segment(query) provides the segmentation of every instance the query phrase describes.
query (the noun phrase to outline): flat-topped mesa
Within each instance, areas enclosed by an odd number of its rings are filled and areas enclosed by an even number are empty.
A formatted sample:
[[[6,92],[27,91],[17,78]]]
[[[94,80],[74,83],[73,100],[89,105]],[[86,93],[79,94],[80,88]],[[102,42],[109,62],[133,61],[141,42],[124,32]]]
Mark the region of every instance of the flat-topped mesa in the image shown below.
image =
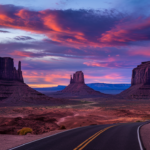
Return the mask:
[[[14,66],[14,62],[12,58],[8,57],[0,57],[0,79],[5,80],[12,80],[17,81],[24,82],[21,69],[21,63],[19,60],[18,66],[18,70],[16,70],[16,68]]]
[[[79,83],[85,84],[84,79],[84,75],[82,71],[78,71],[74,74],[73,75],[73,79],[71,74],[70,84]]]
[[[143,62],[139,65],[138,65],[136,69],[135,67],[132,71],[132,77],[131,84],[132,86],[135,85],[141,84],[146,85],[150,85],[150,61],[146,61],[148,62]]]

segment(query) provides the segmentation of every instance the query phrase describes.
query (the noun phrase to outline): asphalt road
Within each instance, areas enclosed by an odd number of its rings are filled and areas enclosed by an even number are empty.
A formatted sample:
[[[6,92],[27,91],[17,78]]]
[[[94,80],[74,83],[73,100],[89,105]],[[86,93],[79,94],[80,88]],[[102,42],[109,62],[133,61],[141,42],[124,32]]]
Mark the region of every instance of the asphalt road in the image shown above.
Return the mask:
[[[109,125],[96,125],[79,128],[68,131],[52,136],[27,144],[26,143],[25,145],[15,148],[9,150],[83,150],[133,150],[142,150],[139,145],[138,136],[137,131],[139,126],[143,124],[143,123],[138,122],[140,123],[117,124]]]

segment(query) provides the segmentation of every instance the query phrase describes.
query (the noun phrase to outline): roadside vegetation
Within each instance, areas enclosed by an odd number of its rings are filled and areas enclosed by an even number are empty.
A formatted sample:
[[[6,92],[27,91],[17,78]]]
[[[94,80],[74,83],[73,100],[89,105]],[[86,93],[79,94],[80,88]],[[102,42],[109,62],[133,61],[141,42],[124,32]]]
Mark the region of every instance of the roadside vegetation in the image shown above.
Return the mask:
[[[22,128],[20,131],[19,129],[17,133],[20,135],[26,135],[28,133],[32,133],[32,129],[27,127]]]

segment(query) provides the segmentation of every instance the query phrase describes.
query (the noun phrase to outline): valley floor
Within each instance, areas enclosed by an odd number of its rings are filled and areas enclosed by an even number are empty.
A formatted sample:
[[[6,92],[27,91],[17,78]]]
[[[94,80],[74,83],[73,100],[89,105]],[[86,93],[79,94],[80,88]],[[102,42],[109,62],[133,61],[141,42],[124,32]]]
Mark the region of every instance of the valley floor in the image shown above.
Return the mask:
[[[85,126],[97,124],[104,124],[121,123],[134,122],[145,121],[150,119],[150,100],[126,100],[110,99],[104,98],[106,99],[98,98],[83,98],[81,99],[77,99],[69,100],[74,101],[78,101],[73,105],[49,106],[40,106],[18,107],[20,106],[14,107],[0,107],[0,140],[3,145],[0,145],[0,150],[3,150],[9,147],[9,148],[15,146],[34,140],[53,134],[63,131],[59,130],[61,125],[64,125],[68,129]],[[33,129],[33,133],[23,136],[17,135],[17,131],[24,127],[29,127]],[[150,129],[150,126],[147,128]]]

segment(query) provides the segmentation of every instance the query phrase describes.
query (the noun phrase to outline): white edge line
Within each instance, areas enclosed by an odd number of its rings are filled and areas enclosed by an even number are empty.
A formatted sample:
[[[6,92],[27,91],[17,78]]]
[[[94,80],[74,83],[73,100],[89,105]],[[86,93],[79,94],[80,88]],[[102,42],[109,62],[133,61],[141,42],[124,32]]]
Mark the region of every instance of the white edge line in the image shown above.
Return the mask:
[[[80,127],[72,129],[71,129],[57,133],[49,136],[43,137],[45,138],[40,138],[40,139],[29,142],[18,146],[13,148],[7,149],[10,150],[14,150],[15,149],[23,146],[34,142],[39,141],[43,139],[44,139],[57,135],[68,131],[75,130],[75,129],[87,127],[88,126],[83,126],[85,127]],[[140,135],[139,131],[140,131],[141,126],[142,126],[144,125],[140,125],[137,130],[137,135],[140,148],[140,150],[144,150],[141,142]]]
[[[140,136],[140,128],[144,125],[146,124],[143,124],[139,126],[137,130],[137,135],[140,148],[140,150],[144,150],[142,144]]]
[[[7,149],[10,150],[14,150],[15,149],[23,146],[34,142],[39,141],[43,139],[44,139],[57,135],[68,131],[75,130],[75,129],[87,127],[88,126],[83,126],[85,127],[80,127],[67,130],[61,132],[48,136],[47,136],[43,138],[38,139],[24,144],[17,146],[13,148]]]

